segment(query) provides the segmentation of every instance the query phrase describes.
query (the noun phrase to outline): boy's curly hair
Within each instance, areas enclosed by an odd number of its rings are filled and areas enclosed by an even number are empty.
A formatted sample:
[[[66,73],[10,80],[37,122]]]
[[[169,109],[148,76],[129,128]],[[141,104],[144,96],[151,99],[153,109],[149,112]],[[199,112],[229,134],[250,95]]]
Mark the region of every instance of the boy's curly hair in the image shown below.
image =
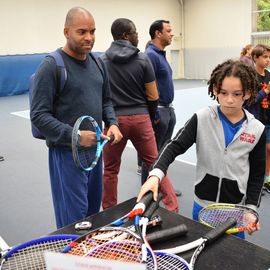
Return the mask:
[[[250,66],[245,65],[245,64],[238,60],[234,60],[230,59],[215,67],[211,74],[210,79],[208,82],[208,94],[212,99],[217,99],[214,93],[214,87],[219,94],[221,87],[223,81],[225,77],[235,77],[240,79],[242,86],[243,96],[248,92],[250,92],[251,96],[248,100],[245,101],[244,105],[248,105],[252,104],[255,100],[256,95],[257,91],[257,83],[256,72],[254,68]]]

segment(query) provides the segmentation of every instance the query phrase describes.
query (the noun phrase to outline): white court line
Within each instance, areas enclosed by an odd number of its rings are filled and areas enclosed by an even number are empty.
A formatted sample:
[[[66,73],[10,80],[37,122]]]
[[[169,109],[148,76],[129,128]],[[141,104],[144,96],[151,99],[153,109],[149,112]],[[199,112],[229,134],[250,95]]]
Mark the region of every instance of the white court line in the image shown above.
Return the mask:
[[[189,165],[196,166],[196,163],[195,163],[181,159],[178,155],[175,160],[176,160]],[[135,147],[133,146],[132,142],[128,140],[127,145],[127,147],[132,148],[135,150]]]
[[[30,111],[29,110],[25,110],[23,111],[11,112],[10,114],[21,117],[23,118],[30,119]]]
[[[209,105],[213,103],[207,94],[207,86],[203,87],[199,87],[184,89],[179,90],[175,89],[175,97],[173,102],[175,110],[177,121],[174,131],[173,137],[177,132],[185,123],[192,115],[194,112],[201,108]],[[176,160],[196,167],[196,153],[194,145],[187,152],[180,156],[176,158]],[[11,114],[28,119],[30,119],[29,110],[22,111],[12,112]],[[129,140],[127,146],[133,148],[135,148]]]

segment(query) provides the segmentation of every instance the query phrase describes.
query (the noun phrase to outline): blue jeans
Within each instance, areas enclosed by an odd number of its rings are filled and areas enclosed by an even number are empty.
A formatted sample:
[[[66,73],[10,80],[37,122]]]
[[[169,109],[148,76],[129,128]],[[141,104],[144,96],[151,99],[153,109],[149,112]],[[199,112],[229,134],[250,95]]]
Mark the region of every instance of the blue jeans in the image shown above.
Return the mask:
[[[165,108],[159,108],[160,120],[159,124],[153,125],[157,146],[159,151],[169,139],[171,139],[174,129],[176,122],[176,117],[175,112],[173,107],[167,107],[169,108],[163,107]]]
[[[58,148],[49,148],[49,167],[53,202],[57,227],[58,229],[84,218],[95,213],[99,212],[101,204],[102,188],[102,159],[101,157],[95,168],[89,172],[84,172],[77,168],[73,160],[72,154],[71,150]]]
[[[202,209],[204,208],[197,203],[195,201],[193,205],[192,216],[193,216],[193,220],[198,221],[199,221],[198,218],[199,213],[201,209]],[[243,239],[245,239],[245,234],[244,232],[240,232],[238,233],[234,233],[233,235]]]

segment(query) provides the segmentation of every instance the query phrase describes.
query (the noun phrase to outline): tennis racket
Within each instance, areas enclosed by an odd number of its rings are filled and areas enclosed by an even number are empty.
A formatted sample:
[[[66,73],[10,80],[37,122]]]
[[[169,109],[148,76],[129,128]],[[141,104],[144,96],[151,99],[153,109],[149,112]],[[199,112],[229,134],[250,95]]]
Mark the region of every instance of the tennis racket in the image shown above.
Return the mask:
[[[64,251],[74,255],[87,256],[98,258],[120,260],[127,262],[145,262],[150,260],[153,265],[156,265],[157,270],[157,264],[156,259],[152,250],[146,239],[138,229],[140,226],[140,222],[135,221],[134,227],[136,232],[132,231],[128,228],[118,227],[104,227],[98,230],[94,231],[70,244]],[[111,223],[111,225],[116,226],[123,225],[123,222],[129,214]],[[186,226],[180,224],[180,229],[176,230],[179,234],[186,234],[187,230]],[[156,208],[154,205],[159,203],[153,202],[148,209],[153,209],[145,212],[147,214],[151,215]],[[153,240],[154,237],[161,234],[156,232],[155,233],[147,235],[147,239]],[[137,204],[131,212],[135,210],[135,217],[136,213],[140,215],[140,208]],[[146,197],[150,196],[152,200],[152,193],[148,193]],[[141,202],[137,203],[141,205]],[[136,226],[138,222],[139,226]]]
[[[84,171],[89,171],[93,169],[96,165],[102,152],[103,148],[108,141],[108,140],[101,138],[101,130],[94,118],[90,116],[83,116],[78,118],[74,125],[72,133],[72,150],[73,158],[75,163],[78,168]],[[80,131],[89,131],[94,133],[96,137],[96,143],[89,147],[85,147],[80,145]],[[112,135],[110,141],[114,140]]]
[[[217,227],[209,232],[199,239],[188,244],[173,248],[169,249],[159,250],[155,251],[155,255],[157,259],[158,265],[158,270],[193,270],[194,268],[195,262],[198,256],[202,251],[204,249],[205,245],[212,242],[224,234],[228,229],[232,227],[236,224],[236,220],[232,218],[228,218],[225,222],[221,224]],[[195,248],[196,248],[191,258],[189,264],[186,260],[174,254],[179,253]],[[154,269],[150,260],[147,264],[147,269]]]
[[[87,256],[102,259],[113,260],[117,260],[126,262],[139,263],[147,263],[147,265],[151,265],[151,269],[159,269],[158,262],[155,254],[149,244],[142,243],[141,237],[135,232],[128,231],[128,228],[116,227],[116,230],[123,231],[118,239],[115,238],[100,245],[97,245],[88,252],[83,256]],[[178,237],[187,233],[187,228],[185,224],[180,224],[175,227],[160,231],[151,233],[146,236],[147,239],[150,244],[161,241],[165,239],[167,240],[173,238]],[[144,258],[144,253],[146,249],[146,258]],[[125,238],[121,237],[126,234]],[[142,245],[145,244],[145,247]],[[107,229],[110,230],[110,228]]]
[[[225,221],[228,217],[232,217],[236,219],[237,223],[234,227],[229,229],[226,233],[234,233],[246,231],[249,224],[257,224],[259,220],[259,216],[257,212],[247,206],[231,204],[215,203],[217,204],[211,204],[202,209],[199,213],[199,221],[206,225],[214,228]]]
[[[118,227],[123,225],[129,221],[135,218],[135,216],[142,216],[148,206],[151,204],[152,200],[152,192],[148,192],[133,208],[132,210],[120,218],[116,220],[105,226],[103,227],[113,226]],[[63,249],[63,253],[71,252],[71,250],[76,248],[77,244],[78,245],[87,238],[87,239],[90,237],[91,233],[94,233],[102,229],[99,228],[95,230],[94,230],[89,233],[87,233],[78,238],[74,241],[73,241]]]
[[[0,270],[27,270],[46,269],[44,255],[45,251],[61,252],[64,247],[70,243],[70,242],[78,237],[77,235],[53,235],[45,237],[39,238],[11,248],[6,244],[0,248],[5,252],[2,252],[2,258],[0,266]],[[5,242],[2,239],[1,243]]]
[[[153,265],[158,265],[152,251],[148,243],[142,233],[140,226],[140,222],[141,218],[147,207],[151,204],[152,200],[152,193],[148,192],[135,206],[132,210],[122,217],[109,224],[112,227],[105,227],[90,233],[90,234],[81,237],[67,246],[63,251],[74,255],[93,256],[93,252],[95,252],[95,255],[100,246],[105,246],[109,242],[115,242],[115,249],[123,249],[122,245],[122,241],[126,242],[134,243],[138,244],[137,247],[132,248],[140,257],[141,262],[146,262],[147,258],[147,253],[149,253],[153,261]],[[122,225],[133,218],[134,220],[134,227],[138,234],[136,234],[129,229],[125,228],[117,227]],[[131,261],[135,262],[139,259],[133,256],[129,256],[130,259],[132,257]],[[108,239],[108,235],[110,235],[114,238],[111,239],[111,236]],[[150,216],[153,213],[149,213]],[[126,259],[125,259],[125,261],[130,261]],[[94,256],[99,258],[97,255]],[[153,207],[153,212],[155,209]],[[106,236],[104,239],[104,235]]]

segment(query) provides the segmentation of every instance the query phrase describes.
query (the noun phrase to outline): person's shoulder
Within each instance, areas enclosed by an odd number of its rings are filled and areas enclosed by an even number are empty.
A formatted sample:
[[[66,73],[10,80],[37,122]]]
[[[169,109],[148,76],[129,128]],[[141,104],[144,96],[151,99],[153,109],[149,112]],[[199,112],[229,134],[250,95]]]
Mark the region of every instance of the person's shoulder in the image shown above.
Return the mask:
[[[265,126],[262,122],[257,119],[256,119],[254,115],[249,112],[248,110],[244,109],[244,111],[248,121],[248,123],[252,124],[252,125],[257,127],[262,130],[266,127]]]
[[[267,69],[265,69],[265,74],[268,76],[270,76],[270,71]]]
[[[213,105],[211,106],[207,106],[200,109],[196,111],[196,114],[203,115],[207,115],[212,114],[212,115],[214,114],[215,116],[218,112],[218,105]]]
[[[146,49],[145,52],[147,55],[150,54],[156,55],[157,53],[154,46],[150,44]]]
[[[56,64],[55,59],[48,54],[42,60],[35,73],[36,75],[41,74],[43,74],[55,72],[56,66]]]
[[[145,61],[148,61],[149,60],[149,56],[144,52],[139,52],[137,55],[137,59]]]

